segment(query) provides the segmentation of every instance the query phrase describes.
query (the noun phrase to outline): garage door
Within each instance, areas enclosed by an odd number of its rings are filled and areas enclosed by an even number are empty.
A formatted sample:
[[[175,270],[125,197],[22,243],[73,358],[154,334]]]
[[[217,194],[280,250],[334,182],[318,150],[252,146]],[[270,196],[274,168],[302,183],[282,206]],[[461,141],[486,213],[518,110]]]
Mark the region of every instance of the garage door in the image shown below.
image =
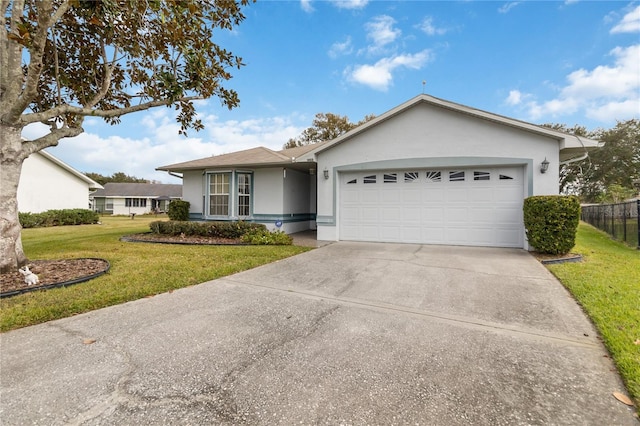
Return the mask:
[[[463,245],[505,247],[522,247],[524,235],[522,207],[523,203],[523,167],[501,168],[444,169],[350,172],[339,173],[339,209],[338,216],[340,240]]]

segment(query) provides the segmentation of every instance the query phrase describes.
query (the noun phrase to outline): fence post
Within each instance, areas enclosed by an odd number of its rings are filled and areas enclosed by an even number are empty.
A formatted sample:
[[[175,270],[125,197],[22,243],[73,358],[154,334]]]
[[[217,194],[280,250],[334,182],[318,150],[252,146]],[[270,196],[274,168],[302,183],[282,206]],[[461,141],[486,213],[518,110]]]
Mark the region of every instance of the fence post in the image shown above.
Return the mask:
[[[622,204],[623,210],[622,214],[623,222],[623,240],[626,244],[628,242],[627,237],[627,219],[626,221],[627,216],[626,207],[627,207],[627,203],[623,203],[625,204]]]
[[[611,204],[611,230],[610,234],[612,235],[614,239],[616,239],[615,230],[615,220],[614,215],[615,217],[615,204]]]
[[[640,199],[638,199],[637,202],[637,218],[636,218],[638,226],[637,230],[638,234],[638,242],[637,249],[640,250]]]

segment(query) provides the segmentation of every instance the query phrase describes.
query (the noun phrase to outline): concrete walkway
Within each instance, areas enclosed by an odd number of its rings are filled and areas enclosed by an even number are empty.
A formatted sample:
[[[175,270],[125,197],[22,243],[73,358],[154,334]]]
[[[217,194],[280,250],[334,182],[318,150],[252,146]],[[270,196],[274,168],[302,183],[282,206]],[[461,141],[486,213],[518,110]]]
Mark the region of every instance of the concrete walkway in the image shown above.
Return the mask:
[[[1,335],[1,369],[0,420],[3,425],[219,424],[284,425],[298,424],[547,425],[639,425],[631,409],[613,398],[612,393],[625,391],[590,322],[556,279],[524,250],[356,243],[341,242],[232,276],[177,291]]]

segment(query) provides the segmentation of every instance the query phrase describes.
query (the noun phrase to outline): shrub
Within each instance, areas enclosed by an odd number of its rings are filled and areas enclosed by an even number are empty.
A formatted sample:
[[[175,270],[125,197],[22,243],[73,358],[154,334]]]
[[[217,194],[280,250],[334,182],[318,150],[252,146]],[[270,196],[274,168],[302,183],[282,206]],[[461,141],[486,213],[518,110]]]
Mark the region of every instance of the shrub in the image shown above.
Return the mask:
[[[266,229],[258,229],[252,230],[244,234],[242,237],[243,242],[255,245],[291,245],[293,241],[292,237],[281,231],[277,231],[271,232]]]
[[[190,204],[188,201],[180,200],[174,200],[169,203],[167,214],[169,218],[173,221],[187,221],[189,218],[189,212]]]
[[[580,214],[580,204],[578,198],[574,196],[533,196],[525,199],[523,209],[526,234],[530,244],[539,252],[559,255],[568,253],[575,246],[575,240]]]
[[[150,223],[150,229],[153,233],[169,235],[178,235],[183,234],[187,236],[205,236],[217,238],[226,238],[233,239],[240,238],[245,234],[253,230],[266,229],[266,227],[262,224],[239,221],[240,222],[204,222],[182,221],[157,221]]]
[[[19,220],[22,227],[27,228],[44,227],[70,225],[91,224],[98,223],[99,219],[99,214],[87,209],[64,209],[62,210],[50,210],[40,213],[19,213]]]

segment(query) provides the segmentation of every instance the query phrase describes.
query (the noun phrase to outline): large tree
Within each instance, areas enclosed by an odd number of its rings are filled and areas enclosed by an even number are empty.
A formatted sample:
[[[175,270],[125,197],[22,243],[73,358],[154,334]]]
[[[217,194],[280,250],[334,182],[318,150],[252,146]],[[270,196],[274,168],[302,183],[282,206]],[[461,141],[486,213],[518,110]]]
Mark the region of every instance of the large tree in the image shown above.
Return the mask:
[[[298,137],[290,139],[284,146],[284,148],[292,148],[298,146],[302,146],[325,141],[333,139],[374,118],[374,115],[368,115],[362,120],[357,123],[350,122],[348,117],[330,113],[320,113],[316,114],[311,126],[303,131]]]
[[[583,201],[588,202],[610,201],[619,199],[637,192],[633,185],[640,180],[640,119],[631,119],[624,121],[619,121],[612,129],[598,129],[588,133],[584,127],[576,126],[570,128],[562,124],[550,124],[544,125],[552,128],[603,142],[604,146],[590,152],[588,157],[584,160],[563,165],[560,170],[560,188],[562,193],[574,194],[580,196]]]
[[[196,115],[193,100],[218,97],[223,105],[231,109],[239,104],[238,93],[221,85],[231,78],[230,69],[243,66],[242,59],[213,42],[216,31],[229,30],[243,22],[242,8],[249,0],[100,0],[0,0],[5,21],[0,30],[0,273],[12,270],[27,262],[22,248],[18,218],[17,189],[23,161],[32,153],[58,144],[59,139],[80,135],[85,116],[101,117],[115,125],[122,115],[161,106],[175,106],[183,134],[189,127],[198,130],[203,127]],[[43,123],[49,128],[45,136],[28,141],[21,138],[23,128],[34,123]]]

